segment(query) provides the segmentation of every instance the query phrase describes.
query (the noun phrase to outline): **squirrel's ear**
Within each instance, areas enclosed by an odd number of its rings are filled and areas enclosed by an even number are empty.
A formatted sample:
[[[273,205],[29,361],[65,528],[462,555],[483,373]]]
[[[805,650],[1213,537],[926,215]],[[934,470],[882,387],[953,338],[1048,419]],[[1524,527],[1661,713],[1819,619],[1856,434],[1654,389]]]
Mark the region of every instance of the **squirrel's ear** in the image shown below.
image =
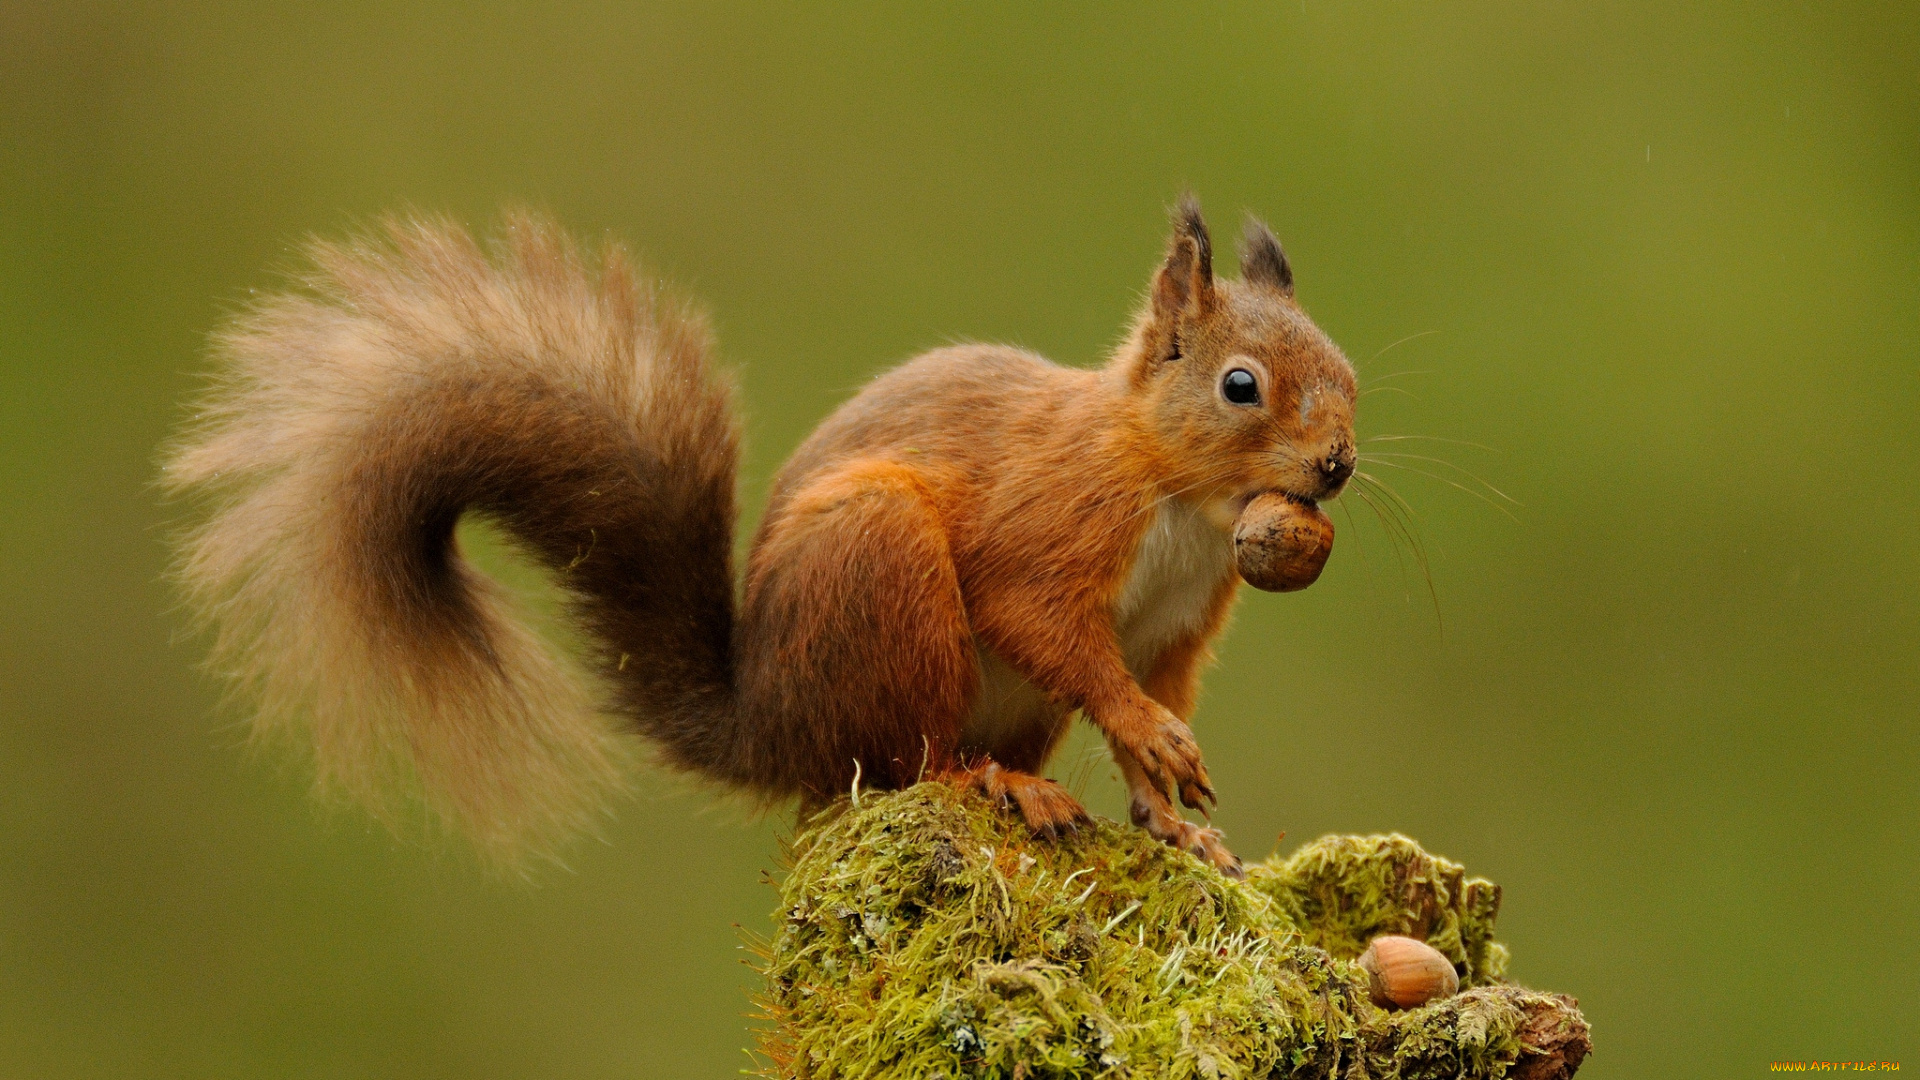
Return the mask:
[[[1182,197],[1172,213],[1173,229],[1165,261],[1155,276],[1152,289],[1152,308],[1156,322],[1171,323],[1183,314],[1204,314],[1211,310],[1214,300],[1211,241],[1197,201],[1190,193]]]
[[[1281,245],[1267,225],[1256,217],[1249,215],[1240,251],[1242,280],[1247,283],[1275,289],[1287,298],[1293,295],[1293,275]]]

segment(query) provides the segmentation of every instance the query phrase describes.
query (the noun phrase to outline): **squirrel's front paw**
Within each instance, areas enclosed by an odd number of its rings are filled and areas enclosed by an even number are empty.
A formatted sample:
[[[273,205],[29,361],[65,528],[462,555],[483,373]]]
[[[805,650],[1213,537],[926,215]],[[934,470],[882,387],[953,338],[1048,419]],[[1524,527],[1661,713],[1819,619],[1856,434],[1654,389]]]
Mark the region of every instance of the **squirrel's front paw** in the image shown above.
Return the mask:
[[[1212,865],[1231,878],[1244,879],[1245,873],[1241,860],[1225,846],[1222,833],[1217,829],[1199,826],[1181,819],[1169,809],[1154,806],[1154,800],[1136,797],[1131,806],[1132,820],[1162,842],[1185,851]]]
[[[1205,812],[1217,802],[1197,743],[1188,724],[1156,703],[1152,713],[1117,733],[1118,741],[1140,766],[1155,789],[1178,796],[1181,804]]]

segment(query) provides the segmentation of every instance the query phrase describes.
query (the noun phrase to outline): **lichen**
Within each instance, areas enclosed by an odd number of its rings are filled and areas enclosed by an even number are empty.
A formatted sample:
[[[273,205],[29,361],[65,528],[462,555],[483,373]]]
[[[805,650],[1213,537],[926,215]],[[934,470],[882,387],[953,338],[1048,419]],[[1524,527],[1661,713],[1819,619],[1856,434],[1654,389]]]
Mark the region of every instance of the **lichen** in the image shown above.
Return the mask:
[[[1506,953],[1491,939],[1499,892],[1401,837],[1326,838],[1283,861],[1252,866],[1245,884],[1125,826],[1099,819],[1061,840],[1035,839],[1012,814],[944,784],[926,783],[897,794],[868,793],[811,821],[791,842],[774,937],[762,943],[767,1020],[760,1044],[767,1076],[810,1080],[1129,1077],[1136,1078],[1505,1076],[1528,1052],[1527,1034],[1547,1015],[1584,1039],[1585,1024],[1565,1001],[1498,984]],[[1354,958],[1371,934],[1417,930],[1454,961],[1474,990],[1409,1012],[1392,1014],[1373,1006]]]

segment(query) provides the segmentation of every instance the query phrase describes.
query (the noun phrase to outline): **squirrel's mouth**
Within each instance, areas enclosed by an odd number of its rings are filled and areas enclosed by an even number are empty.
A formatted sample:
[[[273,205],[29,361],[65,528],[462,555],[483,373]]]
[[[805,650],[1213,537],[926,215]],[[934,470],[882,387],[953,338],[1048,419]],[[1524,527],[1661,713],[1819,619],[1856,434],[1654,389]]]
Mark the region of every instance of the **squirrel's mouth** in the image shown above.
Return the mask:
[[[1306,495],[1287,489],[1278,489],[1280,493],[1295,502],[1307,507],[1316,507],[1322,502],[1338,498],[1344,491],[1351,477],[1351,473],[1331,472],[1323,472],[1320,478],[1320,486],[1314,494]]]
[[[1266,494],[1276,494],[1304,508],[1317,509],[1320,502],[1317,498],[1303,495],[1283,488],[1261,488],[1244,493],[1237,500],[1236,511],[1243,511],[1255,499]]]

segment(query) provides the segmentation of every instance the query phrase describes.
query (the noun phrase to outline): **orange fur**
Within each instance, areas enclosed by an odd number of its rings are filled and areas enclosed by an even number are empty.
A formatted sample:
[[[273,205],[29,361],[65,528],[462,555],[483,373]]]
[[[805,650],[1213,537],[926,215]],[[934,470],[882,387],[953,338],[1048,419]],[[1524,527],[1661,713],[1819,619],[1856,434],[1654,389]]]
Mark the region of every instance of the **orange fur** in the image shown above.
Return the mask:
[[[620,780],[627,727],[648,737],[669,762],[761,794],[819,803],[858,782],[891,788],[942,775],[1008,800],[1037,828],[1067,828],[1084,812],[1038,773],[1076,710],[1104,731],[1133,790],[1136,821],[1230,870],[1238,865],[1213,832],[1182,822],[1170,799],[1203,808],[1214,796],[1189,727],[1200,668],[1236,591],[1229,532],[1237,509],[1262,490],[1330,497],[1352,467],[1353,374],[1345,359],[1292,302],[1292,274],[1270,233],[1255,222],[1242,253],[1246,281],[1215,280],[1206,228],[1188,201],[1132,333],[1102,371],[1064,369],[1017,349],[974,345],[934,351],[878,379],[821,425],[779,473],[736,603],[730,556],[737,435],[727,383],[711,370],[704,321],[639,282],[617,249],[592,264],[549,224],[517,217],[494,256],[447,223],[392,222],[384,240],[316,246],[307,292],[266,299],[218,339],[224,377],[165,466],[170,487],[214,494],[214,512],[184,543],[180,573],[193,606],[215,627],[214,660],[259,704],[257,731],[310,744],[323,781],[394,817],[404,783],[503,858],[588,822]],[[452,544],[453,523],[465,511],[492,517],[559,577],[601,677],[587,682],[541,648]],[[1232,401],[1222,377],[1239,369],[1259,401]]]

